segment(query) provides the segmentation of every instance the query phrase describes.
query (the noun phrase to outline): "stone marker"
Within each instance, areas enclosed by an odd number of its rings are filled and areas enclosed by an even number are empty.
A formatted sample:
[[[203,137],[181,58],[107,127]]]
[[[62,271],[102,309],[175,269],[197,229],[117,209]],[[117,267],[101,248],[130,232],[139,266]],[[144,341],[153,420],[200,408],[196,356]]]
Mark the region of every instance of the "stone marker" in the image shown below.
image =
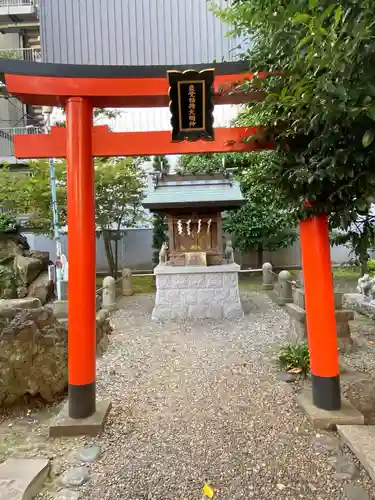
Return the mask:
[[[78,487],[84,484],[89,481],[90,477],[89,470],[84,466],[80,467],[75,467],[68,470],[61,476],[61,481],[64,486],[69,487]]]
[[[375,480],[375,426],[365,426],[351,425],[345,426],[339,425],[337,429],[342,440],[353,452],[371,477],[374,482]]]
[[[284,270],[279,273],[278,277],[279,293],[278,301],[280,305],[284,305],[288,303],[293,303],[293,293],[292,276],[290,272],[286,270]]]
[[[48,474],[49,468],[49,461],[45,459],[8,459],[0,465],[0,500],[31,500],[39,493]]]
[[[108,311],[112,311],[116,309],[116,280],[112,276],[108,276],[104,278],[103,282],[102,309],[107,309]]]
[[[124,268],[122,271],[122,295],[125,296],[132,296],[133,294],[132,279],[132,273],[130,269]]]
[[[263,279],[262,288],[265,290],[272,290],[274,286],[273,287],[273,283],[272,264],[271,264],[267,262],[263,264],[262,269],[262,275]]]
[[[92,443],[92,444],[84,447],[77,451],[77,457],[78,461],[87,463],[91,463],[96,461],[100,456],[100,450],[99,446],[95,443]]]

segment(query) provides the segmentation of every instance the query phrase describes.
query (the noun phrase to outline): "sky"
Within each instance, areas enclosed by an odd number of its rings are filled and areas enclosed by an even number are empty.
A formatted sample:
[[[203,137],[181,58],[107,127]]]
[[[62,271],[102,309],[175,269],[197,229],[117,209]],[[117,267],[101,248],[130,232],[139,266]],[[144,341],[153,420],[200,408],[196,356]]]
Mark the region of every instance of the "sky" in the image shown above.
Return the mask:
[[[164,107],[162,108],[127,108],[120,110],[120,114],[116,118],[109,120],[104,117],[95,120],[95,124],[99,125],[108,124],[114,132],[158,131],[171,130],[170,121],[170,113],[169,108]],[[238,114],[239,106],[227,105],[217,105],[214,109],[214,127],[224,127],[229,126],[232,119]],[[52,123],[64,120],[64,115],[63,110],[55,108],[52,115]],[[178,159],[177,155],[167,157],[173,171]],[[143,167],[148,172],[151,168],[152,162],[146,162]]]

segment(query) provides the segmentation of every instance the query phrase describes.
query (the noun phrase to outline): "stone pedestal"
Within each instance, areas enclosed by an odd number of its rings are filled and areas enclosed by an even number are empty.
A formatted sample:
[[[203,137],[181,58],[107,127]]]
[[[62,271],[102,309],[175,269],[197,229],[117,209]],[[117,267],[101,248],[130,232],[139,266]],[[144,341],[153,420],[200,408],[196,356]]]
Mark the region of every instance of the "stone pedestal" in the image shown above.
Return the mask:
[[[294,301],[290,304],[286,304],[286,309],[290,316],[290,321],[289,340],[293,342],[301,342],[307,339],[307,330],[304,289],[294,289]],[[354,311],[342,309],[343,293],[334,293],[335,305],[336,329],[338,346],[340,351],[344,352],[351,348],[352,344],[349,322],[354,319]]]
[[[359,313],[367,316],[373,319],[375,316],[375,300],[371,300],[371,298],[363,297],[362,294],[356,293],[348,293],[344,295],[344,302],[345,306]]]
[[[157,290],[154,310],[151,319],[160,321],[179,320],[183,318],[200,319],[233,319],[243,317],[243,311],[241,305],[238,284],[238,273],[240,266],[235,264],[212,266],[195,266],[175,267],[163,265],[159,265],[154,269]]]

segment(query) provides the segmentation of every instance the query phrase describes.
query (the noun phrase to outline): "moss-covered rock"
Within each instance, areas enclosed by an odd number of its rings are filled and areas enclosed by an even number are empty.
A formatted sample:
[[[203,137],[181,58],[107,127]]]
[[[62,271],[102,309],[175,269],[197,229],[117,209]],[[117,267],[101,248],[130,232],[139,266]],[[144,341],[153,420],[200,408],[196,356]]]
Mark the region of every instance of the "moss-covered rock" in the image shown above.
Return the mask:
[[[15,273],[12,267],[9,267],[4,265],[0,265],[0,298],[6,299],[10,299],[17,298],[17,281]]]

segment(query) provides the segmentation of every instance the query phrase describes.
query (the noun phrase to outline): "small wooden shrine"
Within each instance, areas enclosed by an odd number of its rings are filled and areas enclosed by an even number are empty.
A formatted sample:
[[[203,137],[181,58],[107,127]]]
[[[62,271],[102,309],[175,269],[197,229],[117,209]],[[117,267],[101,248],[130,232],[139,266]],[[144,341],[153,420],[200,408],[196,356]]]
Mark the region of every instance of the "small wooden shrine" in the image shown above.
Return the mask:
[[[230,173],[222,175],[168,175],[158,172],[154,172],[150,179],[147,193],[142,205],[156,213],[165,214],[168,220],[169,256],[169,264],[174,266],[195,265],[220,265],[223,261],[223,244],[221,212],[241,206],[244,202],[239,183],[233,179]]]

